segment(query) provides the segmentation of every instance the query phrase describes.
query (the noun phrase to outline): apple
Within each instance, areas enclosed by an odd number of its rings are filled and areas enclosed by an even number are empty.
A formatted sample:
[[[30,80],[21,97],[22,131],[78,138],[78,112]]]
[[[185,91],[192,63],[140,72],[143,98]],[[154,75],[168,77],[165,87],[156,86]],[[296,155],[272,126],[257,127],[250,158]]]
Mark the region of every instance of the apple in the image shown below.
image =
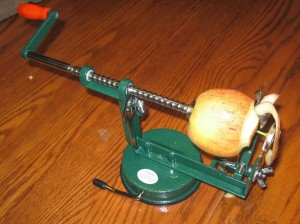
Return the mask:
[[[202,150],[212,155],[223,158],[237,157],[243,148],[249,146],[258,128],[259,122],[259,116],[267,114],[271,114],[273,116],[276,123],[276,129],[275,140],[273,144],[273,149],[268,151],[265,158],[267,165],[270,165],[275,159],[277,152],[280,132],[279,117],[273,105],[279,96],[276,94],[272,94],[264,97],[258,105],[254,105],[254,100],[239,91],[230,89],[211,89],[200,94],[197,99],[189,119],[188,131],[188,135],[192,142]]]

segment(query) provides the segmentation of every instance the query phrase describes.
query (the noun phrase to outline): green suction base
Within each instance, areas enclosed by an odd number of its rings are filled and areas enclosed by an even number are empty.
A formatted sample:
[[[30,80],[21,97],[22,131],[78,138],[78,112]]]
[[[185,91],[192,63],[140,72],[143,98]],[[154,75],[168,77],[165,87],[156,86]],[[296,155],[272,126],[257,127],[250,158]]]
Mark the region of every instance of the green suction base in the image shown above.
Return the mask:
[[[128,145],[125,150],[122,160],[121,173],[122,180],[128,192],[129,192],[133,195],[138,195],[142,192],[145,192],[141,200],[146,203],[157,205],[173,204],[182,201],[191,195],[198,187],[200,183],[199,181],[189,176],[157,162],[136,153],[132,147]],[[187,136],[178,131],[166,129],[156,129],[143,133],[143,140],[150,141],[169,148],[173,150],[173,152],[181,154],[191,159],[202,162],[199,150],[193,145]]]

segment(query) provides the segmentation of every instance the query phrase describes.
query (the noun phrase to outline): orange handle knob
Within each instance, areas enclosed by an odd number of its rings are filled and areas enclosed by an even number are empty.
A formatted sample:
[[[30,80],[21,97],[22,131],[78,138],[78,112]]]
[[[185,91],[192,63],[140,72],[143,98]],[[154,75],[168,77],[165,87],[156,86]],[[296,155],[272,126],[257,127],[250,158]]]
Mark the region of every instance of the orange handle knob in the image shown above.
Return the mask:
[[[18,14],[23,17],[27,19],[34,20],[45,20],[47,17],[48,13],[51,9],[52,8],[45,7],[45,8],[34,4],[30,4],[26,3],[24,4],[20,4],[18,7]]]

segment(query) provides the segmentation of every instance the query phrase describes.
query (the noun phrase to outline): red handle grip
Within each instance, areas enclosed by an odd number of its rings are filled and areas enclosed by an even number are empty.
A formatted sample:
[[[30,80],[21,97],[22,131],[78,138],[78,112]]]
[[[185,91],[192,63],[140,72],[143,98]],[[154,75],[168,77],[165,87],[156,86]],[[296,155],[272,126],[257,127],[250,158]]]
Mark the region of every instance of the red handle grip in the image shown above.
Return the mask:
[[[45,8],[34,4],[30,4],[26,3],[24,4],[20,4],[18,7],[18,14],[23,17],[27,19],[34,20],[45,20],[47,17],[48,13],[51,9],[52,8],[45,7]]]

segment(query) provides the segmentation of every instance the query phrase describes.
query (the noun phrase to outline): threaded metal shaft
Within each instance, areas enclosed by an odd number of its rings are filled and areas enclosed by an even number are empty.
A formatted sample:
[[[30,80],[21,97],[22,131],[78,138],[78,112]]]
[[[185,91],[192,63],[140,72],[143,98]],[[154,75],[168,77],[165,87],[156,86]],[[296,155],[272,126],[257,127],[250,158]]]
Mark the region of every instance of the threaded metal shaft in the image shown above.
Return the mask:
[[[190,106],[178,101],[171,99],[168,98],[146,90],[137,88],[132,86],[128,88],[128,94],[135,96],[144,100],[146,100],[175,110],[184,113],[189,114],[191,113],[193,108]],[[117,89],[119,84],[119,81],[113,79],[102,75],[92,72],[88,75],[87,79],[94,82],[99,83],[112,88]]]
[[[157,94],[156,93],[141,89],[132,86],[128,88],[128,94],[130,94],[137,97],[169,108],[186,114],[188,115],[192,112],[193,108],[189,105],[183,103]],[[80,73],[80,68],[58,60],[33,52],[28,52],[28,58],[51,66],[65,71],[70,73],[78,77]],[[120,82],[116,80],[96,73],[92,71],[87,75],[87,80],[101,84],[114,89],[118,89],[119,84]]]
[[[117,80],[107,77],[104,76],[99,74],[93,73],[95,72],[90,72],[87,76],[87,80],[95,82],[106,86],[112,88],[117,89],[119,85],[120,82]]]
[[[183,113],[190,114],[192,111],[192,107],[181,102],[156,94],[156,93],[134,87],[129,87],[128,89],[128,93],[142,99],[153,102],[160,105],[170,108]]]

